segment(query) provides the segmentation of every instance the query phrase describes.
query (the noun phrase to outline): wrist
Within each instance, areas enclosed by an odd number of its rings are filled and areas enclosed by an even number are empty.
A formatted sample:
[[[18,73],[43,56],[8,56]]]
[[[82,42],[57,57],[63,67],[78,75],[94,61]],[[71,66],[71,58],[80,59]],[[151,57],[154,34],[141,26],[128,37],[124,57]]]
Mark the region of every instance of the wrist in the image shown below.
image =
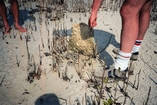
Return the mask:
[[[96,15],[97,17],[97,11],[93,11],[92,10],[91,15]]]

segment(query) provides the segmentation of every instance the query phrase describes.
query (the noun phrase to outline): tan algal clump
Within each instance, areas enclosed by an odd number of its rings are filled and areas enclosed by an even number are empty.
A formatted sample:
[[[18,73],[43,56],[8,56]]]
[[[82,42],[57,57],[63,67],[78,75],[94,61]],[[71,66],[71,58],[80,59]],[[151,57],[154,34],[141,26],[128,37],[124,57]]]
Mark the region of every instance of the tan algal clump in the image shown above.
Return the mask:
[[[75,52],[79,52],[77,53],[82,54],[86,56],[95,56],[95,44],[94,37],[94,33],[93,29],[91,29],[88,25],[84,23],[79,23],[81,24],[74,24],[72,28],[72,32],[69,40],[69,49]]]

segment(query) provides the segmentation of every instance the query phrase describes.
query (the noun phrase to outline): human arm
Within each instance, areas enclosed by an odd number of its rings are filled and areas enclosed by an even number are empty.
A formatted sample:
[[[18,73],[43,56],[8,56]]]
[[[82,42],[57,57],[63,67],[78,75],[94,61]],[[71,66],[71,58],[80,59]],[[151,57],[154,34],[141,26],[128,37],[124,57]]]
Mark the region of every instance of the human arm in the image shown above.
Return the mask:
[[[89,23],[88,23],[91,28],[92,26],[92,28],[96,26],[97,25],[96,21],[97,17],[97,13],[99,9],[100,5],[102,1],[103,0],[93,0],[93,2],[91,14],[89,19]]]

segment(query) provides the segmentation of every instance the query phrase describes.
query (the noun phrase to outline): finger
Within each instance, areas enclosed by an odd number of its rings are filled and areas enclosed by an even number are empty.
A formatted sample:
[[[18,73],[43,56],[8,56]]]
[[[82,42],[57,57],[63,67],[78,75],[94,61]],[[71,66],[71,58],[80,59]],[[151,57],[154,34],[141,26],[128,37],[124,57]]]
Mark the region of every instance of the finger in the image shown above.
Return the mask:
[[[98,24],[94,21],[91,26],[93,28]]]
[[[89,19],[88,24],[91,28],[92,24],[91,26],[91,21]]]
[[[91,16],[88,20],[88,24],[90,27],[90,24]]]
[[[95,20],[93,23],[94,28],[97,24],[97,22]]]
[[[90,19],[89,24],[89,26],[92,27],[94,26],[92,25],[93,23]]]
[[[90,27],[90,19],[89,17],[88,24]]]

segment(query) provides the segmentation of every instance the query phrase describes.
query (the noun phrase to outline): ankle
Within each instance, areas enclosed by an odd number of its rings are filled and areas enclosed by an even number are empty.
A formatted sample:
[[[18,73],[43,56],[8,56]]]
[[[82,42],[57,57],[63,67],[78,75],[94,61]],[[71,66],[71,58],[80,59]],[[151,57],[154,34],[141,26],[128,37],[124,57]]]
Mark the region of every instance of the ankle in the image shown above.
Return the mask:
[[[127,53],[120,51],[118,55],[118,58],[116,60],[114,65],[116,69],[119,69],[120,67],[120,71],[123,71],[127,69],[128,67],[129,61],[131,56],[131,52],[129,53]]]
[[[4,23],[4,28],[7,28],[11,26],[7,23]]]
[[[18,22],[15,22],[14,25],[15,27],[19,27],[20,26]]]
[[[142,39],[140,40],[136,40],[132,50],[132,54],[133,53],[139,52],[140,47],[143,40]]]
[[[4,29],[7,30],[9,30],[11,27],[8,25],[4,25]]]

